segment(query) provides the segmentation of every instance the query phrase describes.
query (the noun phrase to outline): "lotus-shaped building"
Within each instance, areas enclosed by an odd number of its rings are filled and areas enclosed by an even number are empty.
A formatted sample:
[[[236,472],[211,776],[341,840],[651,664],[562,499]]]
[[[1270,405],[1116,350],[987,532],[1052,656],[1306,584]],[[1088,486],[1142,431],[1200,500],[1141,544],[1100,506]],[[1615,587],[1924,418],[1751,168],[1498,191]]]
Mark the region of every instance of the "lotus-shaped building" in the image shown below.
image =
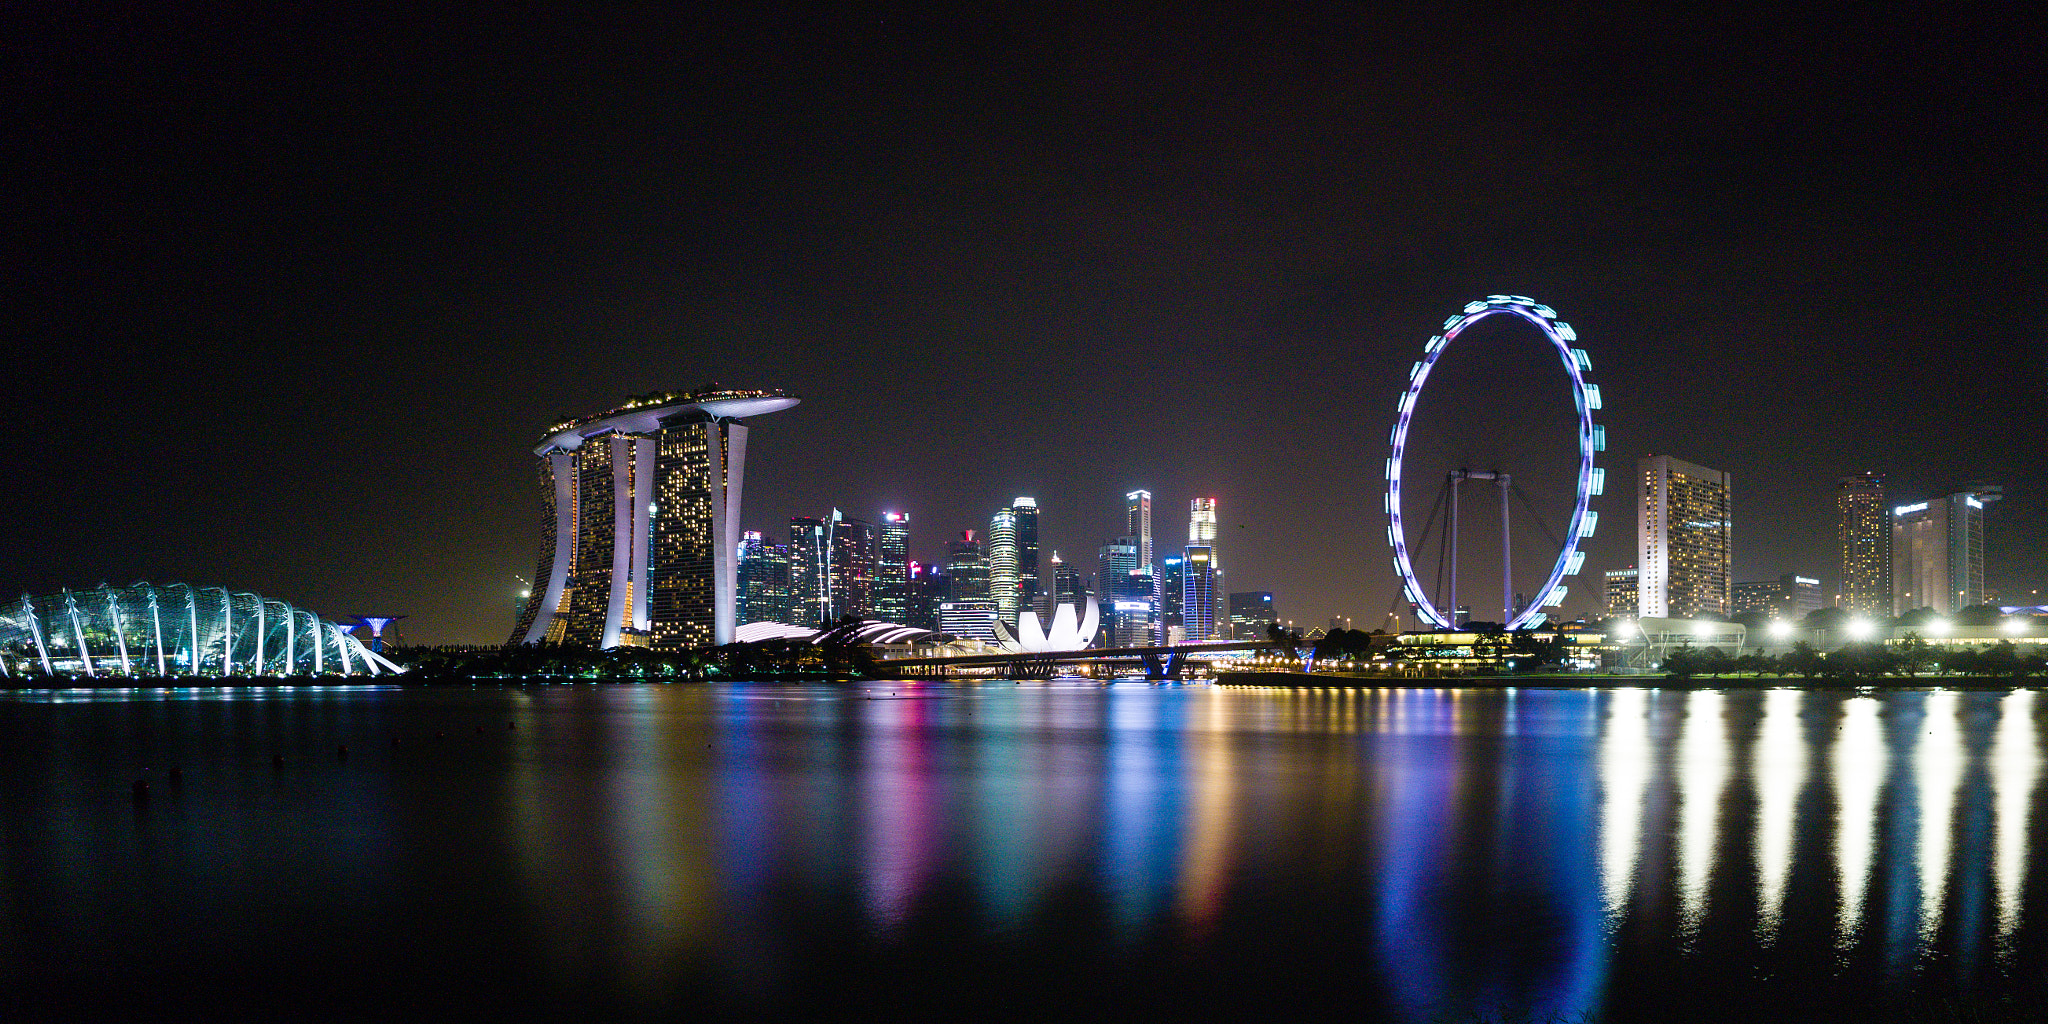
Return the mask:
[[[1050,632],[1043,629],[1035,611],[1027,610],[1020,613],[1016,635],[1012,635],[1005,624],[999,621],[995,623],[998,645],[1012,653],[1050,653],[1083,650],[1091,643],[1099,627],[1099,611],[1096,599],[1091,595],[1086,598],[1084,612],[1077,618],[1075,605],[1060,602],[1056,607]]]
[[[17,604],[0,608],[0,676],[102,675],[219,677],[237,675],[378,674],[403,672],[399,666],[366,648],[349,630],[282,601],[224,588],[139,582],[125,587],[106,586],[37,597],[23,595]]]

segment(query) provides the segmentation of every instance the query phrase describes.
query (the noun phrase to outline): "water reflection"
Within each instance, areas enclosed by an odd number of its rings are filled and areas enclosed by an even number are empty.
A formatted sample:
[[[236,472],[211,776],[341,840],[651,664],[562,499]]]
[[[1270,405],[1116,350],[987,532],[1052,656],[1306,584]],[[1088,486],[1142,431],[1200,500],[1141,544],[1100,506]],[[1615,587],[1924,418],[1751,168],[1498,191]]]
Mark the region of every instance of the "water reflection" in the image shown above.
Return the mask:
[[[1601,1013],[1675,977],[1709,993],[1770,974],[1855,997],[1873,980],[1973,986],[2042,973],[2041,886],[2032,886],[2042,754],[2035,693],[1921,692],[1393,689],[1268,691],[1200,687],[1018,685],[1003,683],[856,688],[610,688],[460,696],[409,692],[292,702],[0,703],[0,724],[33,715],[100,716],[119,737],[150,715],[151,734],[197,749],[247,733],[313,735],[309,708],[381,724],[385,714],[516,716],[521,728],[320,776],[348,818],[296,810],[289,822],[322,821],[318,851],[265,847],[247,795],[276,788],[267,766],[207,818],[246,861],[299,858],[359,889],[410,877],[481,902],[478,918],[496,921],[564,989],[606,978],[608,999],[657,1003],[686,970],[749,993],[775,993],[828,949],[999,950],[1084,947],[1133,962],[1236,963],[1248,945],[1313,960],[1357,987],[1359,1004],[1398,1019]],[[0,951],[59,936],[55,955],[90,959],[83,923],[125,914],[129,874],[227,906],[261,906],[205,862],[166,860],[146,827],[122,832],[79,789],[106,745],[60,718],[29,745],[0,745],[1,875],[22,892],[22,913],[0,918]],[[459,855],[490,866],[488,884],[442,867]],[[116,836],[121,860],[106,862],[82,836]],[[257,878],[281,863],[237,868]]]

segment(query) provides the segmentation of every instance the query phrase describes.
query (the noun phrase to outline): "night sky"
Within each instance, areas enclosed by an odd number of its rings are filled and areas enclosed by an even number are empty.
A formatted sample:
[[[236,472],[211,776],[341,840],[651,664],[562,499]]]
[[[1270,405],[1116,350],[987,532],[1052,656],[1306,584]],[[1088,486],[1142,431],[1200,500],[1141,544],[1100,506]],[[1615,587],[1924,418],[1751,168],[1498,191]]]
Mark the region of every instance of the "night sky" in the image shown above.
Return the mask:
[[[8,259],[5,529],[0,596],[145,579],[247,588],[331,614],[404,613],[414,642],[501,642],[535,558],[539,509],[531,447],[554,416],[607,409],[633,393],[707,383],[788,389],[803,405],[753,422],[743,522],[781,535],[791,514],[911,512],[916,559],[1023,493],[1041,501],[1044,545],[1089,569],[1132,487],[1152,490],[1159,546],[1184,544],[1188,498],[1218,497],[1229,588],[1274,590],[1285,617],[1378,624],[1394,596],[1379,495],[1392,403],[1425,339],[1467,300],[1502,291],[1546,301],[1577,327],[1605,394],[1610,484],[1573,614],[1590,610],[1598,571],[1634,561],[1633,461],[1658,452],[1734,473],[1736,578],[1839,574],[1832,492],[1839,475],[1879,470],[1902,502],[1979,478],[2008,488],[1988,519],[1990,583],[2010,600],[2048,584],[2048,351],[2037,306],[2048,292],[2042,35],[2020,5],[1710,6],[1661,12],[1560,4],[1474,9],[1429,5],[1016,6],[930,12],[866,4],[756,16],[667,10],[484,21],[248,7],[15,5],[4,17]],[[1446,458],[1524,473],[1570,452],[1545,440],[1569,395],[1530,332],[1473,330],[1430,396]]]

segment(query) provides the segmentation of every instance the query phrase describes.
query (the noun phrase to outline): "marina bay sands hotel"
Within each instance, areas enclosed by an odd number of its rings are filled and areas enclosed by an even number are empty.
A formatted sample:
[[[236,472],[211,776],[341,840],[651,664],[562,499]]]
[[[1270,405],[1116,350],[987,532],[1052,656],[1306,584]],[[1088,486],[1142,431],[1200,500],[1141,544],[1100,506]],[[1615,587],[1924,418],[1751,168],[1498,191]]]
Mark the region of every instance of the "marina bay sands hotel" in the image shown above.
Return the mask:
[[[532,589],[510,640],[514,644],[545,641],[607,647],[630,645],[669,649],[732,641],[735,627],[736,565],[747,431],[743,419],[792,408],[799,400],[778,391],[727,391],[714,384],[690,393],[662,392],[635,397],[619,408],[553,425],[536,448],[543,504],[540,553]]]

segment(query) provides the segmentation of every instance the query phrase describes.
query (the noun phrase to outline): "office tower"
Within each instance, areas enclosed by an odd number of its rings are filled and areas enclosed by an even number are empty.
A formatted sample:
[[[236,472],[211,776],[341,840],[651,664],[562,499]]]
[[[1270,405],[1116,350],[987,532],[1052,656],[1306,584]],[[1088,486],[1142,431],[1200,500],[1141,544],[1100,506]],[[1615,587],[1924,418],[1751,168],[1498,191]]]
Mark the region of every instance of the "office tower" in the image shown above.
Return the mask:
[[[791,604],[789,622],[794,625],[815,627],[832,620],[830,612],[831,540],[831,520],[813,517],[793,517],[790,521],[790,558]]]
[[[1632,567],[1621,570],[1610,570],[1605,573],[1605,612],[1609,617],[1632,616],[1639,612],[1639,571]]]
[[[1836,492],[1841,558],[1841,574],[1838,592],[1839,607],[1869,615],[1889,614],[1892,604],[1892,535],[1886,490],[1882,474],[1867,473],[1839,479]]]
[[[1187,643],[1193,644],[1209,642],[1215,637],[1214,569],[1211,548],[1205,545],[1189,545],[1184,550],[1182,572],[1183,581],[1182,624]]]
[[[956,602],[989,599],[989,577],[981,543],[972,530],[963,531],[961,540],[946,542],[946,573],[949,583],[946,600]]]
[[[767,543],[759,531],[744,532],[739,554],[739,607],[736,620],[742,623],[761,622],[787,622],[790,614],[789,548],[785,545]]]
[[[1272,592],[1239,592],[1228,595],[1230,639],[1239,640],[1263,640],[1267,638],[1269,626],[1278,621]],[[1332,628],[1338,628],[1337,620],[1332,620]]]
[[[1188,545],[1214,548],[1217,538],[1217,501],[1212,498],[1191,499],[1188,533]]]
[[[884,621],[909,625],[909,562],[908,553],[909,517],[907,513],[885,512],[879,531],[877,571],[873,589],[874,617]]]
[[[949,580],[939,566],[926,566],[911,560],[908,571],[906,614],[901,624],[921,629],[938,631],[938,609],[941,602],[947,600]]]
[[[1036,597],[1045,588],[1040,571],[1039,526],[1039,508],[1034,498],[1021,496],[1014,500],[1012,508],[1016,543],[1019,598],[1019,610],[1031,608]]]
[[[1111,647],[1140,646],[1151,642],[1155,626],[1152,601],[1153,579],[1139,567],[1140,549],[1136,537],[1125,536],[1103,545],[1098,549],[1097,576],[1098,604],[1107,642]]]
[[[1983,502],[1974,492],[1956,492],[1936,500],[1899,506],[1893,509],[1892,536],[1894,597],[1892,611],[1894,615],[1925,606],[1945,615],[1984,602]]]
[[[878,571],[879,557],[875,526],[863,520],[842,516],[838,509],[833,509],[830,622],[849,616],[865,620],[874,618],[873,585]]]
[[[747,433],[743,418],[788,409],[798,401],[777,391],[732,391],[712,385],[691,393],[665,392],[636,397],[619,408],[553,425],[536,448],[543,502],[540,552],[534,586],[510,640],[518,644],[559,636],[568,642],[608,647],[641,642],[667,649],[731,641],[737,610],[738,525]]]
[[[1823,606],[1819,579],[1785,573],[1775,580],[1736,582],[1732,587],[1732,611],[1738,614],[1746,612],[1762,612],[1773,618],[1799,619]]]
[[[1151,514],[1152,494],[1147,490],[1136,490],[1126,494],[1126,527],[1124,534],[1136,539],[1140,565],[1146,567],[1149,573],[1153,560],[1153,544]]]
[[[1227,623],[1226,591],[1217,540],[1218,536],[1217,501],[1213,498],[1191,499],[1188,538],[1189,546],[1203,546],[1209,549],[1209,563],[1212,603],[1209,613],[1211,624]],[[1222,631],[1218,630],[1211,635],[1217,635]]]
[[[1087,592],[1080,574],[1069,565],[1061,560],[1055,551],[1050,562],[1053,579],[1053,603],[1070,605],[1084,609]]]
[[[1183,611],[1184,600],[1185,560],[1181,554],[1167,555],[1163,561],[1159,591],[1161,608],[1160,613],[1159,642],[1165,644],[1185,642],[1185,633]]]
[[[1000,617],[1006,624],[1015,625],[1019,603],[1018,548],[1016,534],[1016,517],[1013,509],[1005,508],[997,511],[991,518],[984,548],[989,584],[988,598],[995,602]]]
[[[1706,614],[1726,614],[1730,606],[1732,565],[1732,475],[1665,456],[1649,456],[1638,461],[1638,519],[1639,611],[1642,616],[1688,618]]]

